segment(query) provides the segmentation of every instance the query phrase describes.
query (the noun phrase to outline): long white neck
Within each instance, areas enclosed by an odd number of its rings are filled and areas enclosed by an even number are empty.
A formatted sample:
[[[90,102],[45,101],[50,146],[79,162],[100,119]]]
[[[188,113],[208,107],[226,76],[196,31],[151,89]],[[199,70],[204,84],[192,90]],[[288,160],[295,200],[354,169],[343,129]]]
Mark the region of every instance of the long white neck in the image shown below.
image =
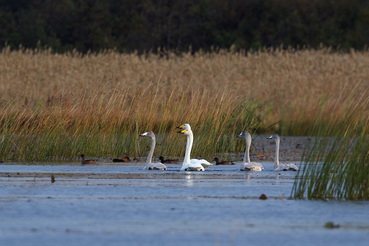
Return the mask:
[[[152,163],[152,159],[155,147],[156,141],[155,136],[154,136],[150,139],[152,139],[151,147],[148,157],[146,161],[146,164],[148,164]]]
[[[192,131],[186,131],[188,132],[187,139],[186,150],[185,154],[184,161],[183,163],[185,164],[186,163],[190,163],[190,155],[193,143],[193,135]]]
[[[245,138],[246,142],[246,147],[244,156],[243,163],[250,163],[250,155],[249,157],[250,145],[251,145],[250,141],[248,137]]]
[[[280,139],[278,138],[274,141],[276,141],[276,150],[275,155],[274,166],[278,166],[279,164],[279,151]]]

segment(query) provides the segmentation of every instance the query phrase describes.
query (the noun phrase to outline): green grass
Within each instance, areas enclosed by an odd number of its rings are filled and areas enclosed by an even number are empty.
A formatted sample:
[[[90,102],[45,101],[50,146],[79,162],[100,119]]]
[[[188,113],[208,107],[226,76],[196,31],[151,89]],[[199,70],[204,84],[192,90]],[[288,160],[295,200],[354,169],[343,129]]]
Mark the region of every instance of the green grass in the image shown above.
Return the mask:
[[[353,104],[344,117],[343,121],[338,121],[334,128],[319,121],[324,117],[321,115],[317,118],[314,131],[312,133],[315,137],[311,145],[306,148],[303,158],[304,162],[297,174],[292,193],[293,197],[297,198],[320,199],[369,199],[369,117],[366,110],[368,104]],[[369,99],[365,102],[369,103]]]

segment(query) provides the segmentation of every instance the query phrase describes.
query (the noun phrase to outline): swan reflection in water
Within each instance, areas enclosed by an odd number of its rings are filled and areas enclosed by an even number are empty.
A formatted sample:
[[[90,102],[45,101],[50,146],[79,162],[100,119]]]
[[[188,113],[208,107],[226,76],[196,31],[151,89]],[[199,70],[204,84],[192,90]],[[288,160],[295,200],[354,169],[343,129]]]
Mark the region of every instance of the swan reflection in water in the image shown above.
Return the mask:
[[[192,177],[191,179],[191,174],[186,174],[185,177],[186,183],[185,181],[185,186],[188,187],[193,187],[194,182],[193,181]]]

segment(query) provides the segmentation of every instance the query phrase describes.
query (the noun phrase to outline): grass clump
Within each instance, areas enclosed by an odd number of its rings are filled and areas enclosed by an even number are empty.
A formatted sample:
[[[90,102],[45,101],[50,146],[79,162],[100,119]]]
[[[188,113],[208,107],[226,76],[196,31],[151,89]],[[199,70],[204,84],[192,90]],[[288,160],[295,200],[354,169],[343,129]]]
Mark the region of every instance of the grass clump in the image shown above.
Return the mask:
[[[306,150],[304,156],[304,163],[297,174],[293,189],[293,195],[295,198],[324,199],[334,198],[335,199],[369,199],[369,116],[368,112],[369,98],[366,97],[352,103],[347,111],[345,116],[342,122],[337,122],[336,127],[330,127],[326,126],[320,122],[321,116],[317,119],[314,134],[316,135],[315,140]],[[330,116],[331,120],[335,120],[333,116]]]

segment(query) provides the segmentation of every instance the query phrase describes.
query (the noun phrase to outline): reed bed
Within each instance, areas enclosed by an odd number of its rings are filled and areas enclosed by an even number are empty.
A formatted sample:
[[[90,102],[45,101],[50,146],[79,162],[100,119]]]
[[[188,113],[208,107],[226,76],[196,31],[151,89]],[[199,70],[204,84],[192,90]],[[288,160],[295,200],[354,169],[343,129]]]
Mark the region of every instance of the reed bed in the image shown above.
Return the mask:
[[[149,145],[144,139],[138,139],[138,134],[151,129],[159,136],[155,155],[184,156],[185,138],[176,133],[175,127],[183,123],[191,123],[195,136],[193,156],[211,157],[216,153],[230,154],[243,148],[241,141],[235,141],[235,136],[242,130],[260,129],[259,131],[278,132],[285,135],[306,135],[312,132],[316,123],[317,111],[321,112],[319,124],[332,126],[340,122],[345,123],[342,119],[352,101],[362,105],[368,96],[369,66],[369,52],[331,53],[329,49],[313,50],[279,50],[250,53],[219,51],[211,53],[181,54],[168,53],[168,57],[163,58],[151,53],[141,57],[137,54],[122,54],[112,51],[83,55],[79,53],[54,54],[51,50],[24,50],[12,51],[7,47],[0,54],[0,114],[1,132],[0,157],[6,160],[68,160],[76,158],[80,153],[95,157],[144,156]],[[361,108],[361,114],[368,114],[367,106]]]
[[[186,138],[177,133],[176,126],[186,122],[190,122],[195,132],[195,155],[208,157],[216,152],[224,153],[235,149],[234,139],[237,131],[244,128],[253,127],[257,128],[260,123],[256,116],[256,104],[247,101],[238,105],[235,100],[224,102],[215,98],[210,100],[208,95],[203,92],[191,95],[191,100],[187,99],[187,92],[170,97],[157,96],[157,100],[152,101],[141,99],[155,97],[151,91],[142,89],[141,93],[133,97],[127,95],[115,103],[105,103],[114,98],[120,98],[114,93],[102,94],[94,98],[73,106],[67,102],[41,110],[30,109],[26,107],[19,112],[14,109],[15,105],[5,105],[6,117],[1,118],[3,128],[2,135],[1,152],[11,156],[2,155],[10,159],[31,160],[64,160],[74,158],[82,153],[90,156],[109,157],[128,155],[138,157],[146,154],[145,147],[151,146],[142,139],[138,139],[138,134],[148,130],[153,130],[158,136],[156,155],[184,156]],[[211,110],[211,115],[204,110]]]
[[[295,198],[324,199],[369,199],[369,115],[362,112],[364,106],[355,104],[347,111],[343,120],[333,127],[321,124],[318,116],[316,127],[313,133],[316,136],[310,147],[306,148],[303,158],[304,162],[297,174],[292,193]],[[369,98],[363,103],[369,104]]]

